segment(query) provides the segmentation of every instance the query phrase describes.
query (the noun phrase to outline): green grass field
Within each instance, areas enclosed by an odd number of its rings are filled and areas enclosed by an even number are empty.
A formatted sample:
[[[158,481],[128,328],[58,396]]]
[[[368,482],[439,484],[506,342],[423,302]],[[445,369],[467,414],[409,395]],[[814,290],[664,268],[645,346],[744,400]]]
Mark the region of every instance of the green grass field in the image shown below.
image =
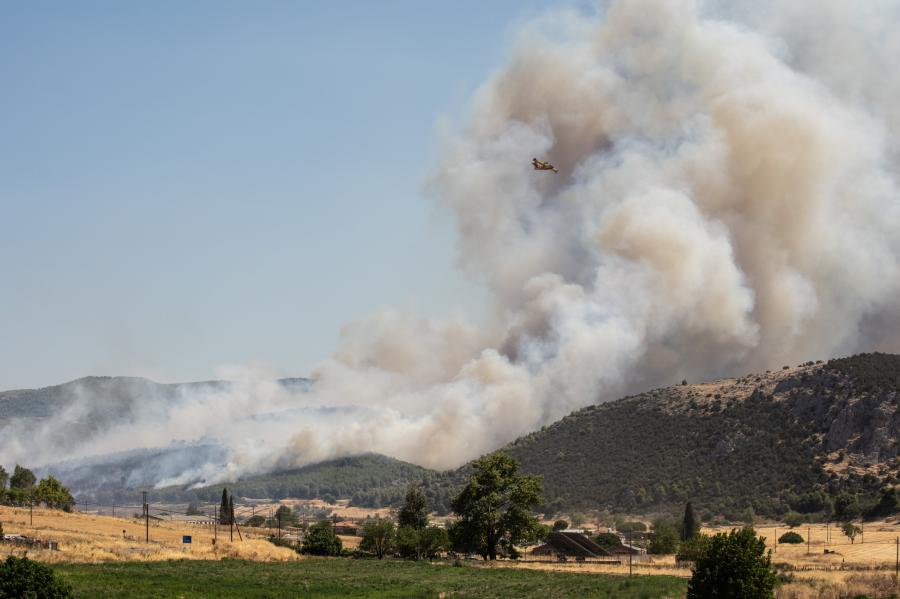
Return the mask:
[[[145,562],[94,564],[61,564],[52,566],[58,575],[72,586],[78,598],[265,598],[319,599],[330,598],[366,598],[391,599],[421,597],[436,598],[443,592],[447,598],[544,599],[562,597],[597,598],[643,598],[684,597],[687,580],[661,576],[631,578],[616,576],[506,569],[489,569],[470,566],[459,567],[390,560],[309,559],[297,562],[265,563],[236,560]]]

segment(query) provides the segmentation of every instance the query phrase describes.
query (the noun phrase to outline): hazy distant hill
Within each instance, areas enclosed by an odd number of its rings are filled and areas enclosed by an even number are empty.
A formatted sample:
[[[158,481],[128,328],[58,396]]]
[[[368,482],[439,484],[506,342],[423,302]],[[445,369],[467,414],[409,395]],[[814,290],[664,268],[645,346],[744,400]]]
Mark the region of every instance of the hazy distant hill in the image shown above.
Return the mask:
[[[437,473],[416,465],[377,454],[369,454],[335,459],[305,466],[301,468],[248,478],[228,484],[229,491],[241,497],[282,499],[286,497],[307,498],[352,498],[354,504],[368,507],[395,504],[401,501],[409,483],[419,483],[427,486]],[[212,501],[220,498],[222,483],[190,491],[199,498]],[[167,492],[175,492],[171,490],[157,490],[161,497],[165,498]]]
[[[520,461],[525,471],[543,475],[547,503],[560,508],[629,510],[643,512],[680,506],[688,499],[705,511],[736,516],[749,506],[759,514],[777,513],[805,504],[801,495],[816,490],[834,494],[843,489],[870,495],[886,484],[896,483],[900,459],[898,395],[900,388],[900,355],[866,354],[859,356],[703,384],[670,387],[579,410],[552,425],[520,439],[506,449]]]
[[[291,470],[244,478],[238,481],[225,482],[203,487],[173,486],[152,490],[151,497],[157,502],[219,501],[224,486],[236,497],[259,498],[352,498],[354,504],[368,507],[399,504],[409,484],[415,482],[429,489],[440,474],[418,466],[377,454],[365,454],[326,461]],[[103,503],[133,502],[140,499],[139,485],[120,484],[113,474],[143,468],[146,463],[162,462],[169,463],[178,458],[177,451],[181,450],[192,453],[185,460],[195,459],[194,452],[211,452],[213,458],[218,448],[213,445],[192,445],[165,450],[165,459],[155,459],[159,450],[132,452],[115,456],[107,465],[106,470],[112,473],[109,484],[87,487],[91,481],[74,468],[61,470],[54,467],[64,481],[75,486],[81,498]],[[91,464],[91,472],[97,472],[96,464]],[[437,506],[440,501],[436,496],[433,505]]]
[[[82,378],[62,384],[36,389],[13,390],[0,392],[0,423],[17,418],[46,418],[59,415],[76,404],[80,398],[88,396],[92,399],[90,412],[79,416],[97,423],[128,419],[140,402],[153,401],[173,402],[183,393],[223,391],[232,383],[225,381],[211,381],[165,384],[138,377],[102,377],[92,376]],[[303,378],[288,378],[277,381],[289,390],[303,390],[310,386],[311,380]]]

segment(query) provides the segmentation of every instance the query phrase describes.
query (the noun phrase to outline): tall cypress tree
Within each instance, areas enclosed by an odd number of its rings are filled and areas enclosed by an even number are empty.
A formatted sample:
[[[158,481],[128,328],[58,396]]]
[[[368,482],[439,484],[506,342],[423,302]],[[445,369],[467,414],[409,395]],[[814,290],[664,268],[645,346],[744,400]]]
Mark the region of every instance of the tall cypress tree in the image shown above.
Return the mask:
[[[227,489],[223,488],[222,496],[220,504],[219,515],[219,524],[228,524],[229,505]]]
[[[687,502],[685,509],[682,526],[681,535],[681,540],[686,541],[696,535],[698,531],[693,511],[691,502]]]

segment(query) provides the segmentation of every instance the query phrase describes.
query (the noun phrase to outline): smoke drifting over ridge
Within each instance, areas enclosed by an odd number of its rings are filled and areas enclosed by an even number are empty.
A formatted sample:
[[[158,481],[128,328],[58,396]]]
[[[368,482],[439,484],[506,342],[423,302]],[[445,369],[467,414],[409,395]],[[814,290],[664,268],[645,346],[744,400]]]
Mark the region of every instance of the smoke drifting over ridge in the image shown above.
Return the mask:
[[[341,350],[316,368],[312,390],[295,393],[268,382],[267,373],[224,373],[237,383],[226,389],[182,392],[164,407],[140,408],[133,417],[68,447],[37,444],[63,434],[48,422],[46,434],[0,440],[0,455],[25,462],[30,454],[42,461],[193,440],[217,440],[231,449],[227,467],[205,461],[162,483],[217,480],[371,450],[431,467],[450,468],[592,402],[614,399],[627,391],[872,349],[900,350],[900,191],[896,179],[900,162],[900,3],[870,2],[861,7],[838,1],[728,4],[664,0],[611,1],[591,14],[573,11],[552,13],[524,26],[506,63],[479,90],[466,125],[443,140],[443,155],[426,188],[458,222],[461,266],[488,287],[495,300],[490,328],[452,319],[437,322],[387,310],[343,329]],[[532,172],[530,158],[549,159],[561,173]]]

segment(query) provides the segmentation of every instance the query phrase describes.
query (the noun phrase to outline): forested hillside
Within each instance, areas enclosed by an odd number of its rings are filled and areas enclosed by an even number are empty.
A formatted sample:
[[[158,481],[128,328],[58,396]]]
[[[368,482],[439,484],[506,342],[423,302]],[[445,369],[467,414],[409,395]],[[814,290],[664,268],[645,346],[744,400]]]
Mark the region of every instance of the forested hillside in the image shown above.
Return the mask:
[[[810,495],[829,497],[843,491],[859,494],[862,501],[874,498],[881,487],[897,482],[900,422],[897,408],[900,385],[900,355],[866,354],[842,359],[698,385],[681,385],[649,392],[577,411],[552,425],[516,441],[506,449],[520,461],[525,471],[544,475],[547,508],[586,510],[599,508],[641,512],[675,508],[690,499],[708,513],[738,518],[750,507],[758,514],[780,514],[790,509],[810,511],[828,510],[827,501],[808,500]]]

